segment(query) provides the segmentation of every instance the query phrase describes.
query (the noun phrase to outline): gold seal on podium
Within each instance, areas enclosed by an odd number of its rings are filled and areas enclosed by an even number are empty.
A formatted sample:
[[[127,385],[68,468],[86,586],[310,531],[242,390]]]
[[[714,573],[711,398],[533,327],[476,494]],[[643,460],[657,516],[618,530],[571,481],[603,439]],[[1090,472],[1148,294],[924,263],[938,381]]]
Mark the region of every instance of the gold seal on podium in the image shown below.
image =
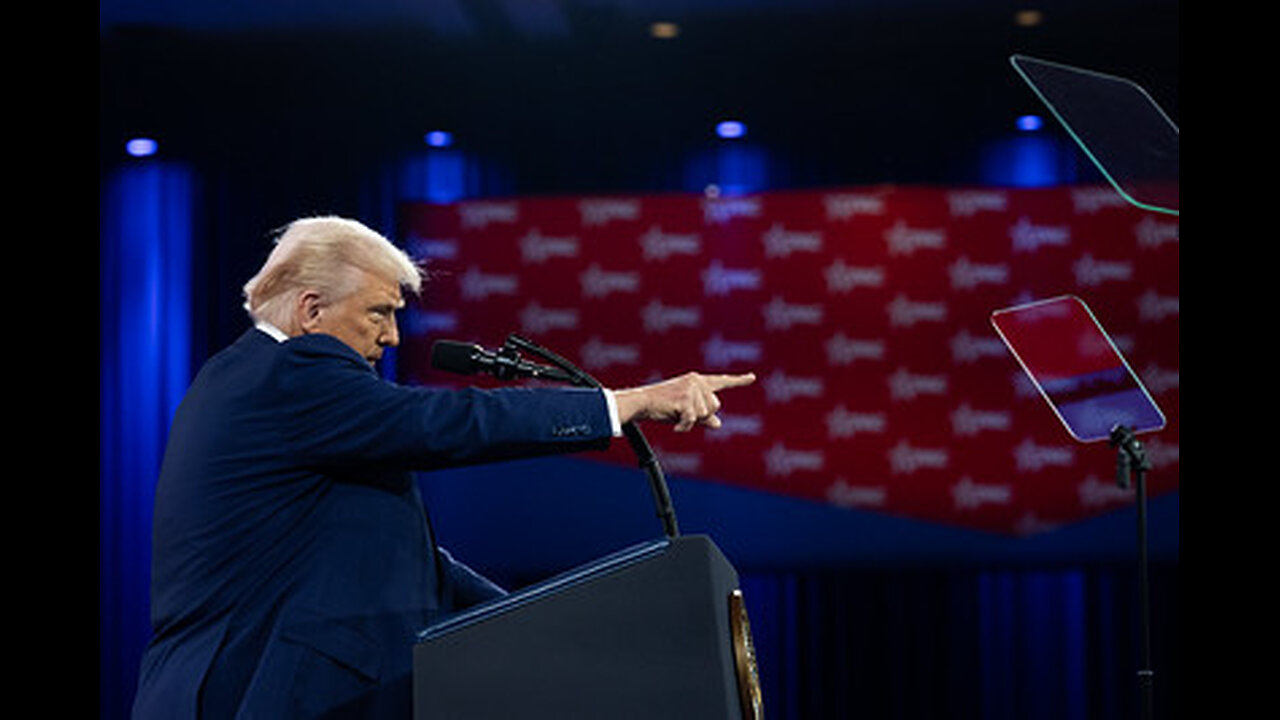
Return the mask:
[[[732,641],[739,692],[744,720],[761,720],[763,716],[763,706],[755,653],[748,616],[741,591],[736,589],[731,592],[729,599]]]

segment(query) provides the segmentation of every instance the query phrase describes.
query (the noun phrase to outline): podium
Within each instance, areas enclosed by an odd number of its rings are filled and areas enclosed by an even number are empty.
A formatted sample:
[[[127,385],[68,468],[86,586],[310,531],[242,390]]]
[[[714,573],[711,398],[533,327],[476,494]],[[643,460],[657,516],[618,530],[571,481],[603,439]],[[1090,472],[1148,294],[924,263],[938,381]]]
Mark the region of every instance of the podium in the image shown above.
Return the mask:
[[[688,718],[737,720],[763,717],[749,625],[735,571],[709,537],[694,534],[640,544],[460,614],[423,631],[413,652],[413,699],[415,720],[474,718],[610,718]]]

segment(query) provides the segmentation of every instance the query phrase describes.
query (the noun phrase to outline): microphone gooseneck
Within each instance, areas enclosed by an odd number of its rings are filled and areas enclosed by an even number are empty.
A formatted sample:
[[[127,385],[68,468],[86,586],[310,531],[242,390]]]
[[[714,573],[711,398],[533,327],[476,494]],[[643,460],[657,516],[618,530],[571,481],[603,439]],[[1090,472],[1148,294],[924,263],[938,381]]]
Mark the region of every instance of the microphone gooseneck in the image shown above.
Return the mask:
[[[436,369],[462,375],[485,373],[503,380],[526,378],[537,378],[567,383],[575,386],[603,389],[603,385],[594,378],[557,354],[516,334],[511,334],[500,351],[490,352],[475,344],[448,340],[438,340],[432,345],[431,366]],[[638,426],[631,421],[622,426],[623,433],[637,457],[638,463],[649,478],[658,515],[669,538],[679,537],[679,531],[668,487],[658,459]],[[520,351],[530,352],[553,365],[547,366],[520,360]]]
[[[679,537],[678,523],[663,470],[654,452],[639,427],[633,421],[622,425],[623,433],[636,456],[639,466],[646,474],[649,480],[658,516],[668,537],[673,539]],[[599,381],[554,352],[512,332],[508,337],[504,347],[514,350],[523,350],[534,354],[561,369],[569,378],[568,382],[581,387],[604,388]]]

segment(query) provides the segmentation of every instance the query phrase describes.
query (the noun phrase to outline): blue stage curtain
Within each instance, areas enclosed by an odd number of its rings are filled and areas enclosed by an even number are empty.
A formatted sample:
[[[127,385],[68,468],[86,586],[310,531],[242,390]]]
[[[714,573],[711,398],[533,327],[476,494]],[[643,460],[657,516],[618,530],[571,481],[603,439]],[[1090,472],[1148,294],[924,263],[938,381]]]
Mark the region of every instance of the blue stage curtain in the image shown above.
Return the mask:
[[[758,657],[767,718],[774,720],[829,718],[1023,720],[1116,720],[1138,716],[1139,620],[1135,566],[1113,565],[1071,568],[880,568],[739,572]],[[1152,568],[1153,662],[1157,717],[1179,718],[1177,565],[1163,564]]]
[[[139,661],[148,636],[151,521],[154,491],[168,425],[190,379],[193,175],[184,167],[155,162],[142,162],[118,168],[102,180],[100,208],[100,717],[127,718],[136,685]]]

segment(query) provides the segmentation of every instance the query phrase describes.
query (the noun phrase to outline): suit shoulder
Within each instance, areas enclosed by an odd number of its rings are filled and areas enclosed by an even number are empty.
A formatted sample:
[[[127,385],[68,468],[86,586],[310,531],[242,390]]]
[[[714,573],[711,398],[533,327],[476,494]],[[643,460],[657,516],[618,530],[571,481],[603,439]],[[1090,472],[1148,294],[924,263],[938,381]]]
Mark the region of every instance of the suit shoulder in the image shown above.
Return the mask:
[[[336,360],[350,363],[359,368],[372,371],[372,367],[345,343],[330,335],[318,333],[298,336],[284,341],[280,346],[288,354],[301,361],[325,361]]]

